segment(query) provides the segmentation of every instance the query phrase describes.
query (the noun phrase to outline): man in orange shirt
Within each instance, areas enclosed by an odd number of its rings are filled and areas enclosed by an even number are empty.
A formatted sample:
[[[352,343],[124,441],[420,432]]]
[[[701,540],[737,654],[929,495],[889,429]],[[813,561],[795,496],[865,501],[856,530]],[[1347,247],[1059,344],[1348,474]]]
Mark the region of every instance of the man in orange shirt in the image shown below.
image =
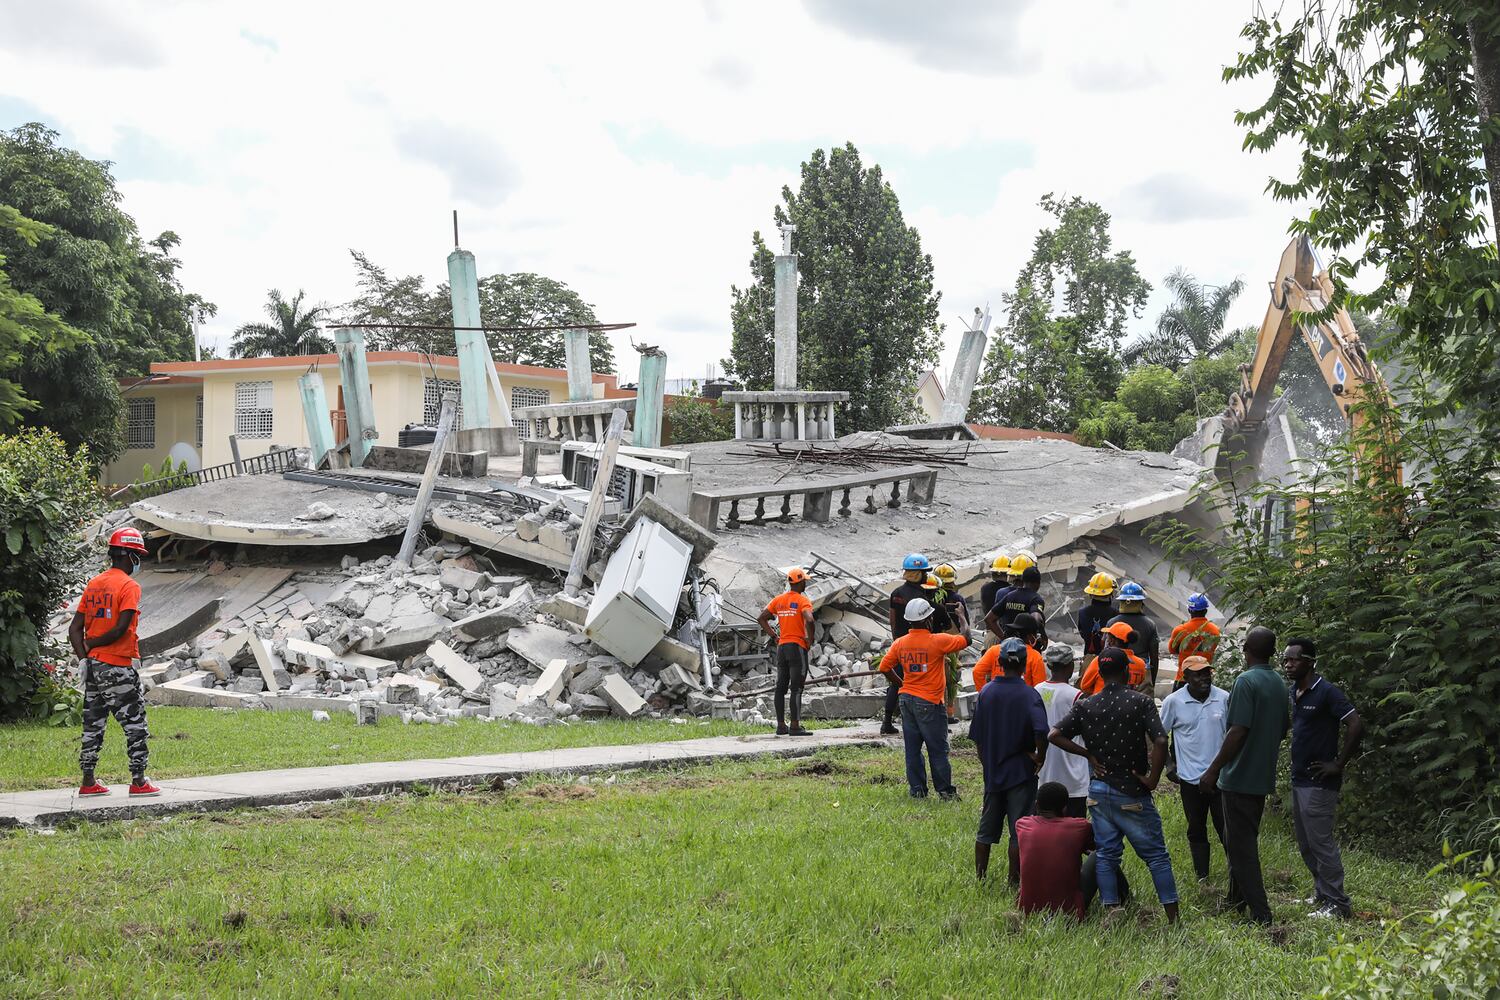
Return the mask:
[[[1043,655],[1036,648],[1040,627],[1036,615],[1024,613],[1016,616],[1006,628],[1006,634],[1023,640],[1026,645],[1026,661],[1023,678],[1026,684],[1033,687],[1047,680],[1047,672]],[[986,650],[973,669],[973,679],[976,693],[982,690],[988,681],[1001,673],[999,661],[999,643]]]
[[[1147,668],[1145,661],[1128,648],[1135,632],[1128,623],[1118,621],[1101,630],[1107,648],[1121,648],[1125,650],[1128,660],[1128,686],[1138,688],[1146,682]],[[1083,698],[1103,690],[1105,685],[1099,671],[1099,659],[1096,655],[1088,665],[1078,686]]]
[[[796,567],[788,571],[789,590],[771,600],[758,619],[761,629],[777,641],[775,703],[778,723],[777,735],[812,735],[800,723],[801,702],[808,665],[809,636],[813,633],[812,602],[804,594],[809,576],[803,568]],[[788,690],[792,698],[790,730],[786,725],[785,712]],[[769,625],[773,616],[778,624],[774,632]]]
[[[1206,618],[1210,603],[1204,594],[1196,593],[1190,596],[1187,603],[1190,619],[1174,628],[1169,638],[1168,646],[1169,652],[1178,656],[1179,664],[1174,684],[1174,692],[1184,686],[1185,680],[1183,661],[1192,656],[1202,656],[1212,665],[1221,635],[1220,627]]]
[[[139,530],[123,527],[111,536],[108,549],[111,568],[90,580],[83,592],[69,630],[70,643],[79,658],[84,680],[83,731],[80,759],[82,778],[79,796],[107,795],[111,790],[96,780],[95,771],[109,716],[113,714],[123,729],[132,779],[129,791],[131,797],[158,796],[161,791],[146,778],[148,732],[140,680],[133,664],[138,656],[137,627],[141,586],[131,578],[147,550]]]
[[[933,784],[942,800],[957,800],[958,794],[952,782],[948,756],[946,711],[944,706],[946,682],[946,656],[966,648],[971,640],[968,634],[935,633],[931,630],[934,611],[932,604],[924,598],[914,598],[906,603],[903,613],[904,620],[910,627],[904,635],[896,639],[881,661],[879,669],[890,676],[899,668],[903,677],[899,696],[905,752],[905,764],[910,796],[924,799],[929,793],[922,757],[922,746],[926,745]]]

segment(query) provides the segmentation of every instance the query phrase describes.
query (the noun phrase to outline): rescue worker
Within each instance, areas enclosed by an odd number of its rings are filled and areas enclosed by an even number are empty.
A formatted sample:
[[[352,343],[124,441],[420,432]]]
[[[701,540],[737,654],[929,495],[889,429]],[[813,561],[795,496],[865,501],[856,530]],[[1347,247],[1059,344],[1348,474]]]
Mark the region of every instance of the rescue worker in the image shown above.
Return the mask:
[[[923,597],[908,600],[901,611],[908,628],[892,645],[879,664],[879,669],[890,676],[901,670],[900,702],[905,751],[906,774],[910,795],[915,798],[926,798],[929,788],[923,765],[922,748],[926,746],[933,785],[941,799],[958,800],[948,759],[948,742],[943,707],[945,657],[970,645],[969,635],[949,635],[933,631],[933,606]]]
[[[1104,647],[1102,628],[1120,613],[1112,600],[1117,584],[1112,574],[1100,571],[1094,574],[1084,589],[1090,600],[1077,613],[1077,624],[1085,657],[1096,656]]]
[[[1128,581],[1119,589],[1119,613],[1109,624],[1123,622],[1130,626],[1135,635],[1128,648],[1139,658],[1146,662],[1151,683],[1155,684],[1158,672],[1160,643],[1158,627],[1153,619],[1144,612],[1146,593],[1139,583]]]
[[[802,567],[793,567],[787,574],[789,589],[771,600],[758,619],[761,629],[777,643],[775,658],[776,673],[775,704],[777,719],[777,735],[812,735],[800,723],[802,696],[808,668],[809,637],[813,634],[813,613],[811,600],[805,596],[808,574]],[[786,726],[786,698],[789,691],[791,695],[791,727]],[[769,627],[773,617],[778,625],[774,631]]]
[[[1179,665],[1174,683],[1174,692],[1185,684],[1183,661],[1192,656],[1201,656],[1212,665],[1221,635],[1220,627],[1206,618],[1210,603],[1203,593],[1195,593],[1188,598],[1189,620],[1175,627],[1168,640],[1168,651],[1178,657]]]
[[[1035,614],[1017,615],[1007,627],[1008,637],[1019,638],[1025,643],[1026,657],[1022,677],[1027,685],[1034,687],[1047,679],[1045,659],[1035,646],[1040,631],[1038,618]],[[973,681],[976,693],[982,690],[987,683],[1002,672],[1000,660],[1000,645],[996,644],[983,653],[973,669]]]
[[[894,590],[889,600],[889,625],[893,640],[898,639],[905,635],[910,627],[904,616],[905,607],[912,599],[925,599],[923,586],[931,565],[925,554],[911,553],[902,560],[903,583]],[[898,708],[900,691],[903,682],[902,667],[898,662],[887,674],[888,684],[884,707],[884,719],[880,732],[884,735],[894,735],[897,731],[892,721]]]
[[[997,597],[1009,587],[1008,576],[1010,557],[1001,553],[992,561],[990,580],[982,585],[979,596],[980,614],[985,616],[995,604]],[[985,649],[996,641],[994,635],[987,630],[985,636]]]
[[[933,574],[937,580],[939,601],[935,604],[946,617],[950,627],[942,630],[967,636],[971,633],[967,604],[963,597],[958,593],[956,567],[946,563],[938,566]],[[958,653],[950,653],[946,661],[947,683],[945,694],[948,725],[956,725],[956,706],[961,677],[961,667]]]
[[[1128,674],[1126,683],[1133,688],[1143,688],[1148,672],[1147,664],[1130,648],[1135,633],[1128,623],[1117,621],[1104,628],[1105,648],[1122,648],[1127,656]],[[1081,692],[1080,697],[1087,697],[1104,689],[1105,683],[1099,672],[1099,658],[1097,654],[1088,664],[1078,686]]]
[[[132,781],[128,791],[131,797],[158,796],[161,790],[146,778],[149,735],[140,680],[133,663],[140,657],[137,637],[141,586],[131,578],[147,550],[139,530],[127,527],[115,530],[108,542],[109,569],[89,581],[80,599],[69,629],[69,641],[80,662],[84,683],[83,730],[80,760],[82,779],[78,796],[110,795],[110,788],[97,781],[95,773],[109,717],[112,713],[123,729]]]
[[[1012,559],[1011,567],[1013,571],[1019,561],[1023,566],[1020,586],[1011,588],[998,596],[996,605],[989,610],[986,619],[987,626],[997,635],[1005,636],[1002,630],[1003,624],[1013,621],[1016,615],[1034,613],[1040,614],[1045,624],[1045,601],[1040,595],[1041,575],[1035,564],[1023,554]],[[1045,649],[1047,637],[1044,623],[1037,645],[1038,649]]]

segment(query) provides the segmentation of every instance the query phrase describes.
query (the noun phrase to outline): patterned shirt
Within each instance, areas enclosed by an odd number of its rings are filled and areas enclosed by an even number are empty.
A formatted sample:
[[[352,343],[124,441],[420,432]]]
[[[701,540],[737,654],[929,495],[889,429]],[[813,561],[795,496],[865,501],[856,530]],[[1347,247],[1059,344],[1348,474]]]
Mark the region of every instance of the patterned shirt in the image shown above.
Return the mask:
[[[1153,698],[1122,685],[1112,684],[1094,696],[1076,701],[1072,712],[1057,725],[1058,732],[1070,738],[1084,736],[1089,752],[1103,765],[1103,771],[1094,773],[1092,778],[1104,781],[1119,792],[1132,797],[1150,796],[1149,792],[1135,776],[1149,771],[1148,740],[1165,739],[1166,735]]]

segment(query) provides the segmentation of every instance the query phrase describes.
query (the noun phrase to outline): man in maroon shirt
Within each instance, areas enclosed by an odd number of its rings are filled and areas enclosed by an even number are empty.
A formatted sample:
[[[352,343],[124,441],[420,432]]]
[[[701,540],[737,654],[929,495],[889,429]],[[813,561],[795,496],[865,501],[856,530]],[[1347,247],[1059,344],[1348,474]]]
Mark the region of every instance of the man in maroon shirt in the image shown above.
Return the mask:
[[[1024,913],[1057,911],[1068,913],[1081,920],[1097,889],[1094,873],[1094,843],[1091,825],[1087,819],[1064,816],[1068,803],[1068,789],[1059,782],[1047,782],[1037,790],[1037,815],[1021,818],[1015,825],[1020,857],[1020,890],[1017,907]],[[1122,898],[1127,898],[1129,890],[1121,875]]]

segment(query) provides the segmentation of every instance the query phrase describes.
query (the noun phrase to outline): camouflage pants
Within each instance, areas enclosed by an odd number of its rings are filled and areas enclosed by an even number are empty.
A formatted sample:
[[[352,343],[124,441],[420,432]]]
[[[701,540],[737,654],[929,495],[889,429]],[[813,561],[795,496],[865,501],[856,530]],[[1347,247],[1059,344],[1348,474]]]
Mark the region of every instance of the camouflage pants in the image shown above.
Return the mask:
[[[95,771],[102,746],[109,716],[113,713],[124,733],[131,776],[144,775],[147,766],[148,754],[147,741],[149,736],[142,692],[138,675],[132,667],[106,664],[90,660],[87,666],[84,690],[82,746],[80,756],[81,769],[87,772]]]

